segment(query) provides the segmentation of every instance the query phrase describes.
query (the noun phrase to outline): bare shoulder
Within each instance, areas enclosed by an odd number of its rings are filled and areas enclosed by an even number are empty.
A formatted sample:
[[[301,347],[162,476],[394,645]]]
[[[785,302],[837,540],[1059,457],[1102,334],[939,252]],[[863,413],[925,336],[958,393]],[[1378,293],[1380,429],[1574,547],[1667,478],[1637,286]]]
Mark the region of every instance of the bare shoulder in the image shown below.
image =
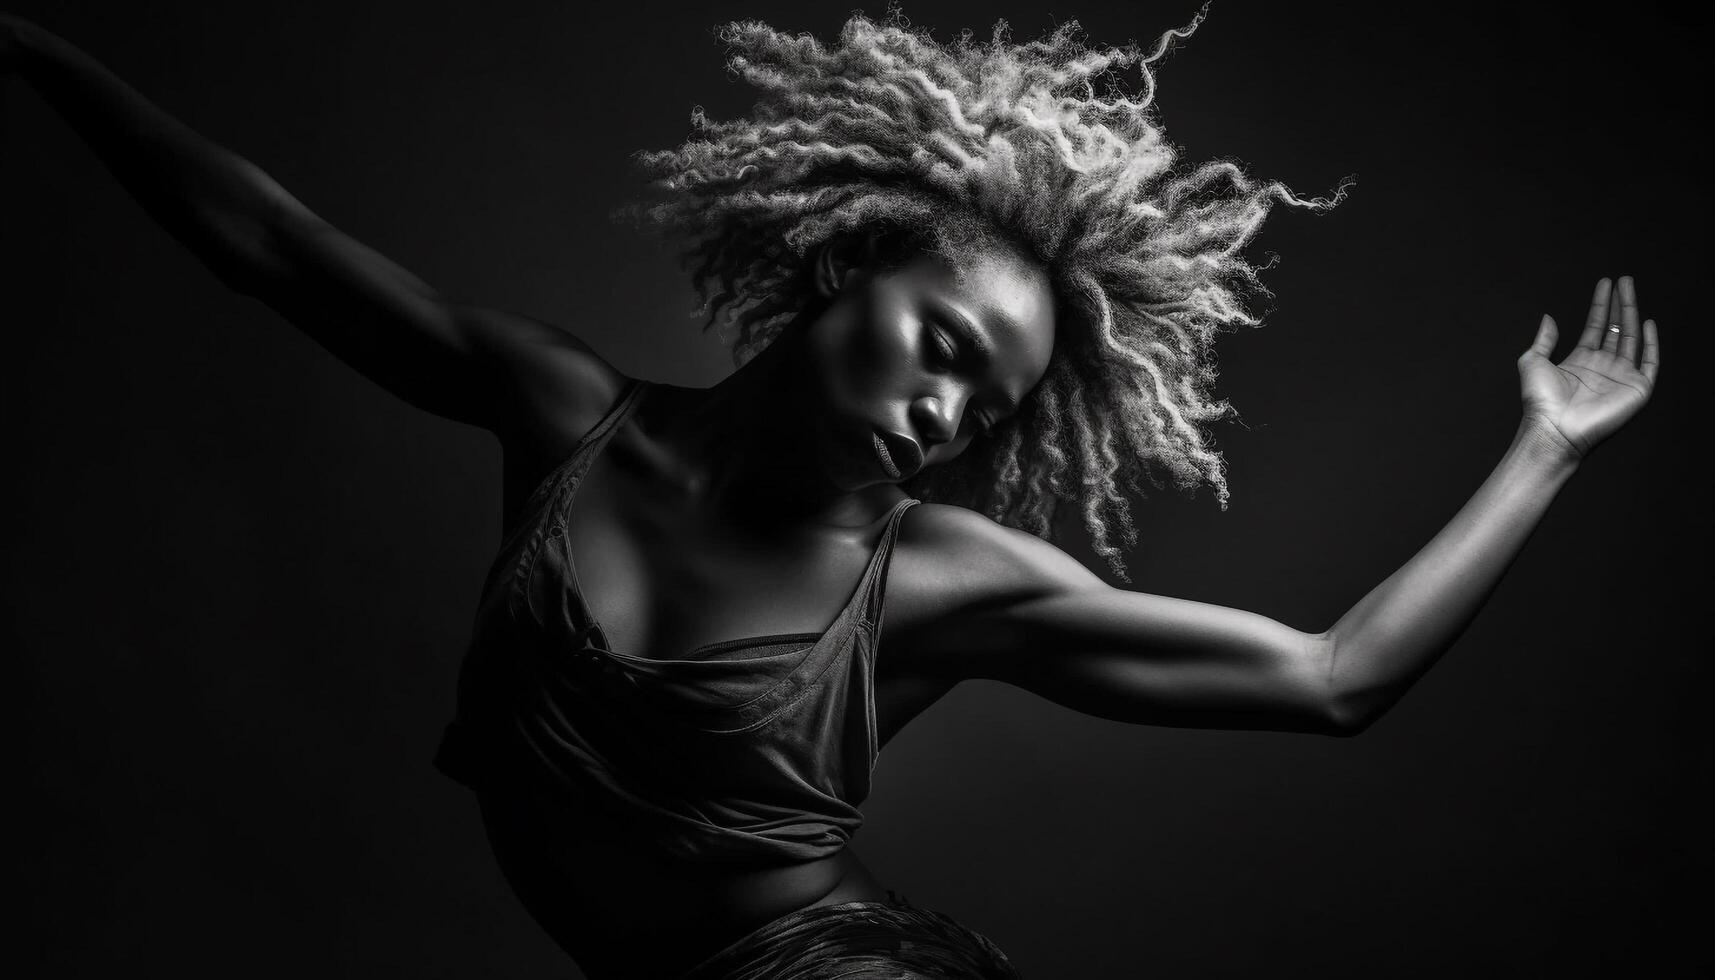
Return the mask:
[[[490,308],[462,307],[457,311],[471,346],[502,389],[503,410],[498,415],[494,431],[508,449],[550,462],[564,457],[615,402],[629,380],[572,331],[527,314]]]
[[[926,502],[910,508],[902,519],[896,553],[892,558],[887,595],[887,621],[907,633],[961,610],[1027,600],[1072,590],[1104,586],[1099,577],[1056,546],[1029,533],[1005,526],[968,508]]]

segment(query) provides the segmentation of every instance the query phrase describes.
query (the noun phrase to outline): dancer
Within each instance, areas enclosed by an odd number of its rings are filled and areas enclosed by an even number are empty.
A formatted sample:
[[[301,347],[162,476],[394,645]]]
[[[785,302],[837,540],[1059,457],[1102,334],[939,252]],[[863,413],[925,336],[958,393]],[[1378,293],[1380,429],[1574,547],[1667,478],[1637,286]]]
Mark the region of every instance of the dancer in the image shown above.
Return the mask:
[[[1057,508],[1070,505],[1109,571],[1123,580],[1135,491],[1146,485],[1227,488],[1206,426],[1233,413],[1213,392],[1212,344],[1220,328],[1250,323],[1258,270],[1239,255],[1275,204],[1324,212],[1344,197],[1306,199],[1226,163],[1181,167],[1153,112],[1151,64],[1198,23],[1165,35],[1152,50],[1083,46],[1072,22],[1036,43],[939,41],[898,21],[852,17],[832,44],[743,21],[723,29],[736,68],[761,94],[748,116],[726,122],[695,115],[699,136],[679,148],[640,155],[661,196],[624,213],[681,241],[712,327],[730,338],[740,369],[708,390],[627,378],[566,330],[513,314],[450,304],[425,284],[318,218],[257,168],[189,131],[66,42],[18,19],[0,19],[0,64],[28,81],[82,134],[125,186],[228,285],[267,304],[358,370],[416,406],[493,432],[505,448],[506,520],[460,680],[460,704],[436,763],[476,792],[497,860],[530,912],[591,977],[724,978],[1017,975],[989,939],[886,891],[849,848],[880,746],[964,678],[1001,679],[1093,716],[1134,723],[1352,734],[1361,731],[1454,643],[1581,459],[1643,407],[1660,365],[1656,324],[1640,319],[1634,283],[1599,281],[1578,343],[1556,364],[1557,324],[1546,316],[1519,362],[1523,405],[1515,442],[1466,506],[1419,553],[1325,630],[1310,634],[1244,611],[1112,588],[1046,540]],[[1097,93],[1094,80],[1112,69],[1138,69],[1143,91]]]

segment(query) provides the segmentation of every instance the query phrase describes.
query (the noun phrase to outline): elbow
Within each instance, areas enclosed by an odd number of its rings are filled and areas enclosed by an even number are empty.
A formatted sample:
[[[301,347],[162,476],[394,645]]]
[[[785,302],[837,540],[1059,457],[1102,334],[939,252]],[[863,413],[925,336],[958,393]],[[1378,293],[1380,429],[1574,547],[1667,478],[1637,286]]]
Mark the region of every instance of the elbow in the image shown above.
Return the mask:
[[[1300,714],[1294,729],[1317,735],[1335,738],[1350,738],[1364,733],[1382,712],[1336,696],[1328,695],[1317,699]]]
[[[1322,714],[1323,727],[1321,733],[1332,737],[1349,738],[1363,734],[1386,710],[1384,705],[1354,703],[1346,698],[1331,697]]]
[[[1353,684],[1350,679],[1341,676],[1332,635],[1325,633],[1315,638],[1314,645],[1321,680],[1316,710],[1318,733],[1334,737],[1349,738],[1362,734],[1384,714],[1393,701],[1386,692]]]
[[[269,235],[247,218],[229,215],[211,215],[202,219],[197,238],[189,241],[204,266],[220,283],[236,293],[266,301],[281,265]]]
[[[242,207],[211,208],[199,219],[208,242],[198,252],[211,272],[227,287],[238,293],[267,302],[291,276],[294,267],[285,250],[290,241],[282,231],[288,222],[296,222],[301,230],[306,219],[320,221],[298,206],[294,215],[288,205],[293,203],[281,192],[276,194],[262,194]]]

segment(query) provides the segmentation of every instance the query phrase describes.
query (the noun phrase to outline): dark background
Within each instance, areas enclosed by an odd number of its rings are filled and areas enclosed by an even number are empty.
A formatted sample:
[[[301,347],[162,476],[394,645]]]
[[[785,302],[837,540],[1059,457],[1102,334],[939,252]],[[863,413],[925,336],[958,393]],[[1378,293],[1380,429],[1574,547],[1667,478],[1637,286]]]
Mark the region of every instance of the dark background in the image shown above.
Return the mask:
[[[964,684],[886,748],[857,850],[885,884],[994,938],[1028,977],[1702,975],[1711,966],[1706,633],[1709,154],[1704,30],[1664,5],[1396,5],[1222,1],[1161,69],[1159,101],[1169,137],[1194,161],[1222,155],[1312,196],[1357,173],[1350,200],[1326,217],[1277,208],[1252,252],[1280,254],[1266,326],[1225,342],[1221,390],[1245,416],[1218,432],[1231,467],[1232,507],[1162,494],[1143,510],[1142,544],[1132,560],[1138,588],[1251,609],[1305,630],[1321,630],[1429,540],[1506,449],[1519,412],[1514,361],[1549,311],[1571,344],[1597,277],[1635,274],[1644,312],[1660,321],[1665,366],[1654,401],[1574,477],[1467,636],[1388,716],[1359,739],[1133,728],[1083,716],[991,681]],[[488,855],[472,796],[429,767],[499,522],[499,449],[490,436],[399,404],[254,301],[230,293],[149,218],[27,83],[0,82],[0,285],[5,297],[4,438],[15,499],[4,571],[5,627],[24,749],[12,810],[29,818],[13,892],[30,905],[23,950],[53,976],[162,975],[214,968],[254,976],[566,977],[576,972],[513,900]],[[186,123],[264,167],[310,207],[459,300],[533,313],[578,333],[627,372],[678,383],[713,383],[731,362],[688,314],[694,301],[669,252],[605,219],[634,188],[627,152],[679,143],[696,103],[725,118],[750,104],[708,29],[739,16],[831,37],[853,4],[463,4],[354,0],[260,4],[4,2],[84,48]],[[1193,3],[909,4],[905,12],[943,37],[1007,17],[1022,41],[1076,16],[1097,42],[1149,41],[1196,10]]]

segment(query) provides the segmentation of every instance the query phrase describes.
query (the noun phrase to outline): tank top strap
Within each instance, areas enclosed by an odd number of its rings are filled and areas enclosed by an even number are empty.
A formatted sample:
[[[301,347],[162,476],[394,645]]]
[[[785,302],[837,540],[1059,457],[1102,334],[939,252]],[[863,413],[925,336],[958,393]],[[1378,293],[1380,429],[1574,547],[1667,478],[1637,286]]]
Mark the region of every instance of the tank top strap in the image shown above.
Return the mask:
[[[573,492],[591,463],[608,440],[633,413],[651,382],[628,377],[618,396],[591,428],[582,435],[569,453],[540,478],[522,504],[503,541],[502,551],[512,546],[536,524],[546,518],[547,510],[557,501],[563,501]]]
[[[569,454],[543,478],[532,493],[529,506],[537,506],[545,504],[557,495],[564,495],[574,491],[592,462],[612,435],[621,428],[640,402],[642,394],[651,384],[641,379],[632,378],[627,381],[619,396],[592,428],[583,435]]]
[[[914,498],[908,498],[899,502],[890,514],[887,526],[866,570],[860,595],[860,613],[864,622],[873,628],[880,625],[886,582],[886,572],[903,516],[910,507],[920,502]]]
[[[620,428],[640,402],[640,397],[650,383],[642,379],[631,378],[619,397],[598,422],[580,441],[568,459],[575,459],[581,456],[595,456],[610,436]]]

